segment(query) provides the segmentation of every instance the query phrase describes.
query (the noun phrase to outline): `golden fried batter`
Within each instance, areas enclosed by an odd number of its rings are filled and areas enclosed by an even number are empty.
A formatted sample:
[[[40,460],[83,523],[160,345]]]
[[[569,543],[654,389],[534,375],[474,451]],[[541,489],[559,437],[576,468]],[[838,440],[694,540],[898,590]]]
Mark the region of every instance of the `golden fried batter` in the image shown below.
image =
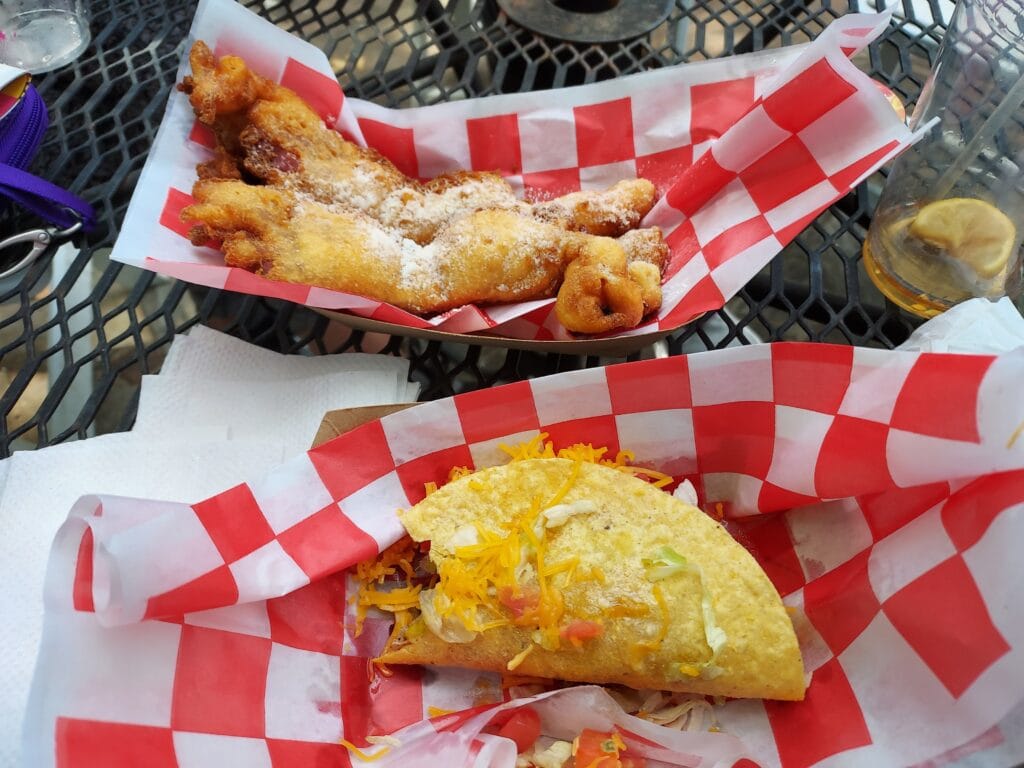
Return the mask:
[[[660,228],[656,227],[632,230],[619,237],[618,241],[626,253],[628,264],[639,261],[650,264],[657,268],[659,276],[667,264],[670,251],[662,236]]]
[[[585,333],[601,333],[616,329],[637,326],[644,315],[644,292],[640,284],[630,277],[625,251],[615,240],[604,238],[592,238],[590,243],[567,267],[555,308],[558,319],[564,326]],[[634,262],[639,265],[645,262]]]
[[[663,272],[667,264],[670,252],[658,227],[632,230],[617,238],[626,255],[627,265],[627,273],[632,280],[639,285],[642,293],[645,316],[660,309],[662,302],[661,280]]]
[[[200,121],[211,127],[218,141],[214,159],[198,167],[199,179],[193,191],[198,203],[183,210],[182,219],[196,224],[193,241],[221,238],[227,263],[277,279],[365,295],[416,312],[437,312],[470,303],[498,303],[548,297],[559,291],[558,304],[572,303],[558,315],[568,330],[589,333],[636,325],[645,313],[660,306],[660,276],[667,250],[658,229],[634,230],[654,202],[654,186],[642,179],[621,182],[608,190],[576,193],[532,206],[517,199],[508,183],[496,173],[458,171],[423,183],[407,177],[378,152],[353,144],[334,131],[295,93],[255,74],[237,57],[216,58],[201,40],[191,50],[192,75],[181,83]],[[567,263],[586,256],[562,290],[558,291]],[[623,236],[621,244],[594,235]]]
[[[535,203],[533,210],[535,214],[553,219],[567,221],[570,228],[600,236],[617,237],[638,226],[641,220],[652,208],[656,200],[656,187],[647,179],[621,180],[610,188],[602,191],[584,191],[571,193],[544,203]]]
[[[428,243],[437,229],[454,216],[484,208],[514,209],[564,224],[568,228],[593,234],[616,236],[636,226],[654,204],[655,186],[645,179],[623,181],[606,191],[577,192],[531,207],[517,199],[508,183],[497,174],[486,172],[462,172],[444,175],[423,185],[407,177],[376,152],[353,144],[326,128],[319,116],[294,93],[249,71],[242,60],[228,55],[218,61],[202,41],[195,43],[190,56],[193,72],[182,84],[200,121],[212,126],[221,144],[255,177],[272,184],[294,183],[326,203],[340,202],[354,206],[419,243]],[[244,123],[237,118],[244,112]]]
[[[428,247],[395,240],[375,220],[359,212],[334,208],[286,189],[252,186],[239,181],[200,181],[194,187],[195,204],[183,210],[182,217],[198,224],[192,231],[193,242],[201,244],[212,238],[221,239],[226,263],[262,274],[268,278],[372,296],[412,312],[434,313],[471,303],[503,303],[554,295],[567,260],[576,255],[579,244],[555,226],[502,211],[478,211],[450,223]]]

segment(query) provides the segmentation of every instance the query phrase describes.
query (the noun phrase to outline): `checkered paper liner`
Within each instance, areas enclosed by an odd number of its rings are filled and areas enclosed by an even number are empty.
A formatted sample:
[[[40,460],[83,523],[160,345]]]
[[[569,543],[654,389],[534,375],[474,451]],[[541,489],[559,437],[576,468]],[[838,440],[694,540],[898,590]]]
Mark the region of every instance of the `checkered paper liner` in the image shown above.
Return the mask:
[[[675,734],[619,713],[612,718],[638,752],[681,766],[913,765],[951,750],[999,746],[999,720],[1024,698],[1024,561],[1018,556],[1024,530],[1024,404],[1019,395],[1024,349],[1000,356],[933,354],[784,342],[577,371],[431,402],[375,420],[291,460],[274,472],[194,505],[105,497],[81,498],[56,538],[47,576],[44,638],[26,722],[24,755],[29,766],[267,766],[289,768],[350,764],[339,738],[365,745],[365,736],[397,732],[400,743],[380,765],[512,766],[505,745],[480,735],[482,706],[502,699],[496,677],[464,670],[408,668],[371,680],[367,669],[389,632],[385,617],[371,617],[362,636],[354,637],[348,569],[404,534],[395,511],[422,499],[426,481],[443,481],[452,466],[490,466],[503,460],[498,445],[547,432],[558,447],[580,441],[634,450],[638,461],[694,482],[706,509],[722,503],[731,532],[752,551],[789,605],[799,608],[796,625],[812,682],[804,703],[732,701],[716,709],[724,733]],[[592,689],[558,694],[557,704],[545,710],[545,728],[554,735],[610,724]],[[435,708],[460,713],[426,721]]]
[[[873,81],[846,58],[876,37],[887,26],[891,14],[851,14],[834,22],[812,44],[669,68],[590,85],[542,92],[473,99],[398,111],[344,96],[323,53],[228,0],[202,0],[189,37],[207,41],[217,54],[242,54],[256,71],[298,92],[346,137],[379,150],[408,175],[423,178],[458,169],[497,170],[530,199],[542,199],[580,189],[604,188],[621,179],[643,176],[656,183],[661,198],[643,224],[661,226],[673,253],[664,279],[664,304],[655,318],[618,336],[668,331],[722,305],[822,210],[914,140]],[[283,299],[413,328],[537,340],[570,339],[553,314],[553,299],[486,307],[466,306],[426,319],[365,297],[274,281],[225,264],[218,250],[191,246],[179,212],[190,203],[196,164],[211,158],[212,134],[196,122],[185,94],[174,92],[133,198],[112,258],[198,284]],[[178,79],[189,72],[184,61]]]

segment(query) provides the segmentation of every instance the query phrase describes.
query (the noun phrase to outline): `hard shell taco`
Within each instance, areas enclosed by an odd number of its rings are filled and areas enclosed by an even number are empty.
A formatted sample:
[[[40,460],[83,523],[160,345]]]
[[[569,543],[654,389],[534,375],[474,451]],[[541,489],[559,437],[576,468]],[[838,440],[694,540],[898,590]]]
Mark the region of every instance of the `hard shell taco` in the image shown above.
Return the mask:
[[[600,462],[556,457],[548,447],[549,458],[531,458],[461,476],[399,515],[411,537],[357,570],[361,582],[359,607],[377,606],[396,613],[396,625],[379,663],[455,666],[535,677],[722,696],[800,700],[805,690],[803,666],[793,626],[778,593],[751,555],[708,515],[638,476],[646,474],[662,485],[672,479],[627,465],[622,459]]]

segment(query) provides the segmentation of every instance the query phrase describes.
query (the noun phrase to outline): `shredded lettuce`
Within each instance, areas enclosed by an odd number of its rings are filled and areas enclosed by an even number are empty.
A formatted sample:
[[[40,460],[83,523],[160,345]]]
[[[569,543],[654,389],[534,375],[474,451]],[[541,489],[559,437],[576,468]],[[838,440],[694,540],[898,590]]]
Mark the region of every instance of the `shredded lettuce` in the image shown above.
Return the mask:
[[[557,504],[547,509],[542,513],[541,518],[543,518],[545,527],[549,528],[555,528],[561,526],[572,516],[584,514],[592,514],[598,510],[597,505],[592,501],[584,499],[573,502]]]
[[[727,636],[725,632],[717,623],[715,612],[710,596],[701,579],[702,593],[701,606],[704,625],[705,639],[712,652],[712,658],[709,663],[713,663],[722,649],[727,644]]]
[[[451,605],[451,601],[445,594],[435,589],[421,591],[419,598],[421,616],[428,629],[435,635],[448,643],[468,643],[477,637],[479,633],[467,628],[464,623],[454,616],[443,617],[441,613]]]
[[[685,558],[668,546],[662,546],[652,558],[644,558],[642,562],[646,570],[647,580],[654,582],[662,580],[679,573],[694,570]]]
[[[685,675],[710,679],[718,676],[723,671],[716,664],[717,658],[728,641],[727,634],[718,623],[711,597],[704,580],[702,570],[698,565],[691,563],[667,545],[659,549],[653,557],[642,561],[646,569],[646,577],[653,582],[660,581],[678,573],[689,572],[697,575],[701,590],[701,609],[705,639],[711,653],[711,659],[696,665],[684,663],[680,665],[680,671]]]
[[[701,574],[701,584],[702,592],[701,605],[704,629],[705,639],[712,653],[711,658],[700,665],[699,672],[700,676],[705,679],[713,679],[724,671],[715,664],[719,654],[726,644],[728,639],[724,630],[718,625],[714,608],[711,599],[710,594],[704,585],[704,581]]]

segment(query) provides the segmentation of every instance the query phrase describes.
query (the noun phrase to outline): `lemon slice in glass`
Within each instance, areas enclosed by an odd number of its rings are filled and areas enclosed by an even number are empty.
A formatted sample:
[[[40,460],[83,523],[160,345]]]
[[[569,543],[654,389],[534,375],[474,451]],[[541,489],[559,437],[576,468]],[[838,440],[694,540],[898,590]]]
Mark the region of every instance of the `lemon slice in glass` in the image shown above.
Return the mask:
[[[934,202],[922,207],[908,228],[911,235],[924,242],[942,249],[951,257],[970,267],[980,277],[986,279],[993,278],[1003,270],[1009,260],[1016,238],[1016,229],[1012,220],[990,203],[972,198],[952,198]]]

